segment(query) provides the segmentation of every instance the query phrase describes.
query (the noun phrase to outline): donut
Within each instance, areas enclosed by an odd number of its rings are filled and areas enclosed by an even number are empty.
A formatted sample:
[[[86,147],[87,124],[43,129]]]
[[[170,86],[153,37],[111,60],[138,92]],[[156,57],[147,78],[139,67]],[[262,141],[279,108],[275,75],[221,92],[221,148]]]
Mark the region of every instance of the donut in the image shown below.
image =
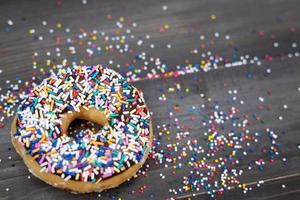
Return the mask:
[[[118,73],[104,66],[98,65],[96,66],[88,66],[58,67],[58,73],[52,72],[50,76],[34,87],[17,108],[17,113],[12,123],[11,132],[12,143],[17,152],[21,156],[31,173],[43,181],[55,187],[65,189],[75,193],[101,192],[106,189],[113,188],[135,176],[146,160],[152,145],[153,136],[151,119],[149,110],[145,103],[142,92],[129,83]],[[81,130],[74,134],[68,134],[68,127],[74,119],[88,120],[97,124],[101,127],[96,132],[91,129]]]

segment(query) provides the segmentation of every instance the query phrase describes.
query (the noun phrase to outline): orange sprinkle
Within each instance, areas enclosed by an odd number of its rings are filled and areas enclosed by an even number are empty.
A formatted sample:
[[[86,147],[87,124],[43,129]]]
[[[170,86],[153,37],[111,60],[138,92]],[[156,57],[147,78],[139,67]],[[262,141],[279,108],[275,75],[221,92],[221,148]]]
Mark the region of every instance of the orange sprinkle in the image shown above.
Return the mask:
[[[99,146],[103,146],[104,144],[104,143],[97,141],[91,141],[91,145]]]
[[[110,145],[114,143],[113,142],[109,140],[109,141],[106,142]]]
[[[36,160],[39,156],[39,154],[37,154],[31,158],[34,160]]]
[[[45,138],[45,134],[43,134],[41,140],[40,138],[40,142],[44,143],[46,136]]]
[[[53,155],[51,154],[56,153],[52,151],[50,152],[45,153],[48,155]]]
[[[26,131],[35,131],[35,128],[33,127],[29,127],[31,128],[26,128]]]
[[[40,149],[41,148],[37,148],[33,150],[32,153],[35,153],[39,151]]]

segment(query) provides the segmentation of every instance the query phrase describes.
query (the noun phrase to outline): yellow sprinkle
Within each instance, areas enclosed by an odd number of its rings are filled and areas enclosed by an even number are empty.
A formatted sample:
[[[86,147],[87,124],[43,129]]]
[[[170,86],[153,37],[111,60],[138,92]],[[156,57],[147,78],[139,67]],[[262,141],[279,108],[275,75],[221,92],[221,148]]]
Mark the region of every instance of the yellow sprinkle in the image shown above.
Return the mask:
[[[84,105],[83,108],[88,111],[90,109]]]
[[[212,14],[214,15],[211,15],[211,20],[216,20],[216,15]]]
[[[93,41],[97,40],[97,36],[93,35],[95,36],[92,36],[92,40],[95,40]]]
[[[75,180],[79,180],[79,173],[77,173],[75,179]]]
[[[210,141],[215,137],[213,135],[209,135],[208,140]]]
[[[57,23],[56,27],[57,25],[57,28],[62,28],[62,24],[61,23]]]
[[[51,60],[49,59],[47,59],[46,64],[48,66],[52,65],[51,64]]]
[[[117,94],[120,100],[124,99],[123,98],[119,90],[117,93]]]
[[[27,149],[28,147],[29,149],[29,138],[27,137],[25,141]]]
[[[29,32],[29,34],[34,34],[35,33],[35,29],[30,29]]]
[[[50,111],[52,111],[53,110],[54,102],[52,99],[50,106]]]
[[[46,88],[47,87],[43,87],[43,91],[44,91],[46,97],[48,97],[48,92]]]
[[[103,160],[107,160],[107,157],[105,156],[101,156],[100,159]]]
[[[96,183],[97,184],[103,179],[99,178]]]
[[[114,170],[118,173],[120,173],[120,170],[118,168],[114,167]]]

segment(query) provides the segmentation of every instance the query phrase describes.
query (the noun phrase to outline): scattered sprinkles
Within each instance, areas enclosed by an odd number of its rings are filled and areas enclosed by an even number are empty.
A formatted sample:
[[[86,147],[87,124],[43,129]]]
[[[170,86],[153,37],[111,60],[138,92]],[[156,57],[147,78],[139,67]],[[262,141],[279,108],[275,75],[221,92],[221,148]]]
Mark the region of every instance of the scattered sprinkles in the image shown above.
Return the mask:
[[[161,118],[154,120],[155,136],[149,160],[135,177],[146,178],[154,175],[147,171],[156,168],[162,170],[155,174],[156,178],[168,185],[168,199],[175,199],[179,196],[186,195],[193,197],[199,192],[203,191],[213,198],[223,195],[227,190],[238,189],[246,194],[255,187],[262,187],[267,183],[258,176],[254,184],[249,185],[244,177],[252,170],[258,170],[262,174],[276,163],[287,166],[289,161],[280,143],[287,131],[269,128],[270,121],[263,117],[263,113],[269,113],[276,123],[286,123],[288,110],[293,110],[293,105],[285,102],[279,106],[281,113],[272,113],[272,93],[263,91],[250,103],[240,90],[244,88],[231,88],[229,81],[224,82],[225,97],[228,101],[220,103],[218,98],[214,98],[204,91],[195,92],[193,87],[180,81],[179,76],[195,76],[193,83],[202,85],[203,81],[197,75],[215,70],[239,67],[257,66],[261,71],[265,79],[275,75],[271,63],[275,59],[290,59],[299,57],[299,41],[291,39],[282,42],[276,33],[271,33],[267,30],[253,30],[244,36],[257,38],[258,42],[271,41],[267,44],[272,50],[261,55],[247,54],[245,49],[235,41],[235,35],[218,30],[208,33],[194,31],[194,27],[181,28],[188,36],[194,36],[193,45],[184,50],[187,56],[174,66],[164,55],[158,56],[153,52],[157,50],[172,52],[181,47],[168,40],[176,25],[171,21],[162,21],[146,34],[141,34],[142,22],[134,21],[128,16],[116,16],[108,13],[105,17],[108,23],[114,24],[114,29],[107,31],[103,29],[88,29],[83,26],[78,30],[61,21],[41,20],[37,24],[27,27],[24,36],[32,40],[32,44],[39,45],[46,41],[51,41],[49,47],[33,51],[31,56],[32,78],[24,81],[17,75],[16,80],[5,80],[6,67],[0,68],[0,77],[4,83],[0,88],[0,128],[6,128],[13,116],[18,115],[18,129],[15,136],[26,148],[29,153],[40,165],[43,171],[56,174],[67,180],[77,180],[85,182],[96,182],[110,177],[121,172],[140,160],[147,144],[150,113],[155,118],[156,112],[151,113],[144,107],[142,94],[129,83],[138,81],[164,79],[165,83],[157,87],[156,95],[148,98],[154,98],[169,122],[162,122]],[[76,110],[83,106],[88,109],[94,107],[104,111],[110,123],[96,132],[93,128],[79,131],[69,135],[61,134],[61,113]],[[151,184],[139,184],[134,187],[128,182],[128,194],[136,196],[145,193],[149,199],[159,198],[151,189]],[[21,23],[15,19],[5,19],[3,29],[5,33],[11,34]],[[105,56],[110,57],[101,64],[117,70],[122,76],[105,67],[97,66],[84,66],[96,58]],[[200,104],[188,105],[182,103],[186,96],[196,94]],[[206,16],[206,20],[213,25],[222,20],[222,16],[213,13]],[[284,30],[279,31],[288,37],[299,33],[298,27],[291,26]],[[245,80],[254,81],[260,75],[248,69]],[[158,10],[166,14],[172,10],[173,6],[160,4]],[[0,159],[1,166],[14,160],[10,153]],[[225,56],[218,50],[219,45],[232,54]],[[160,43],[154,40],[159,33],[166,39]],[[300,84],[293,86],[292,90],[298,95],[300,91]],[[257,110],[242,109],[254,103]],[[82,6],[87,7],[93,2],[81,0]],[[277,15],[276,22],[281,23],[286,19]],[[119,199],[120,194],[111,194],[110,199]],[[8,192],[14,188],[6,185],[2,190]],[[62,1],[58,0],[54,2],[57,8],[61,7]],[[255,125],[266,125],[265,129],[257,129]],[[183,118],[188,118],[189,124],[183,123]],[[280,189],[287,189],[287,184],[282,184]],[[294,148],[299,151],[300,144],[295,144]],[[35,177],[27,176],[28,181],[32,181]],[[194,138],[192,133],[197,133],[200,137]],[[96,195],[102,199],[105,193]],[[5,53],[5,49],[0,49],[0,54]],[[112,134],[107,133],[113,128]],[[176,94],[181,98],[175,99]],[[124,120],[130,122],[125,125]],[[187,116],[181,115],[188,112]]]

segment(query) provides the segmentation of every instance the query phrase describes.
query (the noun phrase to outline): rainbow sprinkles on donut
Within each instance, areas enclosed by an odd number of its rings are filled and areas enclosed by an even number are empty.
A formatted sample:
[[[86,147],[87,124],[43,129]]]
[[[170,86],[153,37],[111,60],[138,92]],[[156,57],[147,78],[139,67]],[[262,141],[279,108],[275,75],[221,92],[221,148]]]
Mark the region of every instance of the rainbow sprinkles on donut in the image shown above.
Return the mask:
[[[41,84],[32,89],[28,97],[20,105],[12,125],[12,142],[16,150],[23,159],[30,172],[48,184],[77,193],[100,192],[105,189],[116,187],[136,174],[145,161],[151,148],[153,136],[150,114],[141,92],[129,83],[118,73],[108,68],[99,66],[79,66],[60,68],[57,74],[52,73],[50,77],[45,79]],[[68,135],[67,131],[70,124],[74,119],[82,119],[91,121],[101,125],[100,131],[83,130],[73,136]]]

